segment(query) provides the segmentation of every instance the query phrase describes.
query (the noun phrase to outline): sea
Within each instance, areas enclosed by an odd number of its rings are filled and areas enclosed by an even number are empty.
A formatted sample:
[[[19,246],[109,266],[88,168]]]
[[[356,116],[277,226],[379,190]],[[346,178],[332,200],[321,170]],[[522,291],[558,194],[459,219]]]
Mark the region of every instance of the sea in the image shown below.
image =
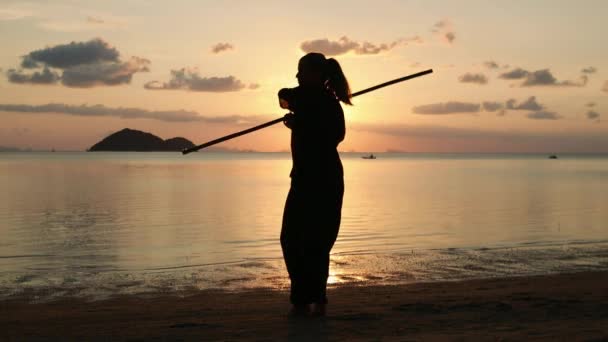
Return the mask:
[[[120,295],[169,293],[179,296],[207,289],[238,291],[254,288],[289,289],[289,280],[283,260],[279,239],[283,209],[290,182],[290,153],[241,153],[201,152],[185,155],[175,152],[2,152],[0,156],[0,300],[26,295],[39,302],[74,296],[94,300]],[[549,159],[547,154],[463,154],[377,153],[377,159],[363,159],[364,153],[341,153],[345,174],[345,192],[339,236],[331,254],[329,286],[358,286],[523,276],[608,269],[608,155],[559,155],[557,159]]]

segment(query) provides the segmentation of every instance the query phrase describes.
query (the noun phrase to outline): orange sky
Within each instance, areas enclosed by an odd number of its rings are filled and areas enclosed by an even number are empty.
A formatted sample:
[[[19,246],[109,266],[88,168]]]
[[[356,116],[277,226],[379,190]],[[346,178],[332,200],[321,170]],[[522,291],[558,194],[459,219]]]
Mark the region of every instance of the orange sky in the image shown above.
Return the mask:
[[[84,150],[111,133],[126,127],[147,131],[164,138],[183,136],[198,144],[284,115],[275,96],[278,89],[294,85],[298,58],[309,51],[319,51],[340,61],[354,91],[433,67],[435,73],[356,98],[353,107],[345,108],[347,119],[347,139],[339,146],[342,151],[541,152],[608,152],[608,125],[605,121],[608,105],[608,48],[604,43],[604,20],[608,12],[608,4],[603,1],[586,1],[583,7],[569,1],[502,2],[470,1],[314,1],[298,4],[275,1],[176,1],[172,2],[131,0],[125,1],[84,2],[62,1],[1,1],[0,6],[0,146],[37,149]],[[221,147],[278,152],[289,148],[289,131],[280,125],[224,143]]]

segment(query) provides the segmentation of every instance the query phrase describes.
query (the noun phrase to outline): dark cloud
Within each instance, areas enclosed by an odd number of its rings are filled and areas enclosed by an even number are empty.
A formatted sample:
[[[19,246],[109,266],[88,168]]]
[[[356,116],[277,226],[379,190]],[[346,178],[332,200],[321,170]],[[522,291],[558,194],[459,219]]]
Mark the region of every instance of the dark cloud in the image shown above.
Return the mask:
[[[86,19],[87,22],[93,24],[103,24],[104,22],[104,20],[103,19],[91,16],[88,16]]]
[[[591,120],[595,120],[599,119],[600,115],[599,113],[590,110],[586,113],[586,117]]]
[[[84,64],[68,68],[64,70],[61,79],[62,84],[69,87],[79,87],[83,88],[103,85],[110,86],[130,83],[133,75],[138,72],[144,72],[149,71],[148,66],[150,62],[146,59],[137,57],[132,57],[129,61],[122,63],[106,63]]]
[[[525,78],[528,74],[529,72],[525,70],[520,68],[516,68],[516,69],[504,73],[499,76],[499,78],[506,79],[520,79]]]
[[[545,106],[537,102],[536,96],[531,96],[521,103],[514,99],[510,99],[503,103],[496,101],[484,101],[480,104],[464,102],[453,102],[437,103],[418,106],[412,108],[412,112],[418,114],[443,114],[466,113],[476,113],[482,110],[486,112],[497,112],[497,115],[501,116],[505,115],[507,110],[528,111],[534,112],[530,117],[539,119],[543,118],[547,119],[552,116],[556,119],[561,117],[553,112],[547,112]]]
[[[211,49],[212,53],[217,54],[221,52],[223,52],[234,49],[234,47],[232,44],[228,43],[218,43],[211,47]]]
[[[88,87],[104,85],[116,85],[130,83],[134,73],[149,71],[150,60],[134,56],[127,61],[121,61],[119,51],[98,37],[86,42],[74,42],[33,51],[22,57],[21,67],[27,69],[43,68],[41,70],[29,74],[19,70],[12,69],[7,74],[9,82],[18,83],[47,84],[54,84],[61,81],[63,85],[70,87]],[[60,74],[50,68],[62,70]]]
[[[448,32],[444,34],[445,39],[450,43],[452,43],[455,39],[455,33],[453,32]]]
[[[541,120],[554,120],[561,119],[561,116],[554,112],[544,111],[540,110],[542,111],[539,111],[531,112],[526,115],[528,119]]]
[[[301,50],[305,52],[320,52],[326,55],[333,56],[344,54],[359,47],[359,43],[350,40],[346,37],[342,37],[337,41],[330,41],[327,39],[321,39],[303,42],[300,46]]]
[[[520,68],[515,69],[504,73],[499,76],[499,78],[506,79],[523,79],[523,82],[520,87],[541,86],[581,87],[586,85],[587,81],[587,76],[582,76],[581,81],[577,82],[568,80],[562,81],[558,81],[552,74],[549,69],[542,69],[531,72]]]
[[[585,105],[585,106],[591,108],[595,107],[596,103],[594,102],[590,102],[586,104]]]
[[[46,66],[42,71],[36,71],[32,73],[25,73],[21,70],[9,69],[6,74],[8,79],[10,83],[25,84],[35,84],[44,85],[55,84],[60,80],[60,76],[56,73],[52,71]]]
[[[586,85],[587,80],[587,76],[582,76],[581,82],[575,82],[567,80],[563,81],[557,81],[556,79],[548,69],[543,69],[532,72],[527,75],[525,80],[522,84],[521,87],[530,86],[572,86],[581,87]]]
[[[497,69],[499,68],[499,64],[494,61],[486,61],[482,63],[486,68],[491,69]]]
[[[449,21],[446,19],[442,20],[438,21],[440,22],[435,23],[431,29],[432,32],[437,33],[446,28],[450,25]]]
[[[172,70],[170,82],[162,83],[155,81],[146,83],[144,87],[150,90],[187,90],[205,92],[232,92],[244,89],[247,86],[242,82],[233,76],[221,77],[201,77],[197,72],[183,68],[179,70]]]
[[[438,34],[447,42],[451,44],[455,39],[456,38],[454,30],[452,28],[452,24],[449,20],[445,19],[434,24],[432,28],[431,27],[431,32]]]
[[[355,54],[362,55],[378,54],[384,51],[388,51],[400,44],[406,44],[409,42],[419,42],[423,41],[419,37],[415,37],[396,40],[387,44],[376,44],[365,41],[361,42],[354,41],[343,35],[338,41],[331,41],[326,38],[302,42],[300,46],[301,50],[307,53],[312,52],[319,52],[329,56],[335,56],[345,54],[349,52],[354,52]]]
[[[489,112],[494,112],[496,111],[504,108],[504,106],[502,103],[498,102],[484,101],[482,104],[484,111]]]
[[[240,115],[222,116],[213,117],[200,115],[198,112],[181,110],[167,111],[154,111],[138,108],[113,108],[102,105],[84,105],[78,106],[56,103],[41,105],[9,104],[0,104],[0,111],[36,114],[53,113],[81,116],[95,116],[117,117],[125,119],[151,119],[172,122],[200,122],[224,124],[233,124],[246,125],[255,124],[266,118],[259,116],[244,116]]]
[[[103,62],[119,62],[119,52],[101,39],[97,38],[86,42],[73,42],[66,44],[33,51],[23,57],[22,67],[27,68],[24,63],[31,66],[32,62],[43,64],[50,67],[63,69],[83,64],[89,64]]]
[[[460,82],[466,83],[487,84],[488,80],[486,76],[484,74],[478,73],[464,73],[466,74],[460,76],[459,79]]]
[[[544,107],[544,106],[539,104],[536,100],[535,96],[531,96],[525,101],[520,104],[516,105],[516,100],[514,99],[509,99],[506,103],[506,109],[515,110],[521,110],[540,111],[545,108]]]
[[[473,103],[455,102],[447,102],[445,103],[438,103],[416,106],[412,108],[413,113],[420,114],[428,114],[432,115],[439,114],[467,113],[475,113],[480,111],[480,104]]]
[[[593,74],[597,72],[597,69],[595,67],[591,66],[590,67],[584,68],[580,71],[583,73],[589,74]]]
[[[32,57],[27,56],[23,56],[22,58],[21,67],[27,69],[32,69],[39,68],[40,66],[40,64],[36,61],[31,58]]]

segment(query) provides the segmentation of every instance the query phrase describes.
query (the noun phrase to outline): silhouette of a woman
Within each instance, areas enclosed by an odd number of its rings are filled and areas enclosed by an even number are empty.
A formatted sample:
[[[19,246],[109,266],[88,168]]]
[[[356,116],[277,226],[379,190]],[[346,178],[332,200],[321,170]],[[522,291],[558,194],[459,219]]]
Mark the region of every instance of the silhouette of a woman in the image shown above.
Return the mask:
[[[309,53],[299,60],[297,76],[299,87],[281,89],[278,94],[281,107],[288,109],[292,112],[285,115],[284,123],[291,131],[291,147],[293,166],[290,174],[291,184],[284,210],[281,235],[281,244],[286,265],[291,281],[291,291],[290,300],[292,304],[291,315],[307,315],[313,303],[312,315],[325,315],[327,301],[326,290],[329,271],[330,251],[336,240],[339,230],[344,189],[343,168],[337,149],[338,144],[345,138],[345,127],[344,116],[340,101],[350,105],[351,94],[348,83],[338,62],[334,58],[327,59],[321,53]]]

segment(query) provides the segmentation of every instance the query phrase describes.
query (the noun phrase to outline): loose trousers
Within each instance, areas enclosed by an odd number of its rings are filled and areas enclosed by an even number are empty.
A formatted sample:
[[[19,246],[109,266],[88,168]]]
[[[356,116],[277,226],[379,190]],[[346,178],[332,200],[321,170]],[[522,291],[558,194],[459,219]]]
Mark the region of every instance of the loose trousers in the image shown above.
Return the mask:
[[[283,217],[281,236],[281,244],[284,258],[291,282],[291,290],[290,299],[291,303],[297,305],[315,303],[327,303],[326,289],[329,272],[330,252],[336,240],[340,226],[344,187],[343,177],[341,175],[332,179],[310,180],[292,179],[291,187],[287,197]]]

